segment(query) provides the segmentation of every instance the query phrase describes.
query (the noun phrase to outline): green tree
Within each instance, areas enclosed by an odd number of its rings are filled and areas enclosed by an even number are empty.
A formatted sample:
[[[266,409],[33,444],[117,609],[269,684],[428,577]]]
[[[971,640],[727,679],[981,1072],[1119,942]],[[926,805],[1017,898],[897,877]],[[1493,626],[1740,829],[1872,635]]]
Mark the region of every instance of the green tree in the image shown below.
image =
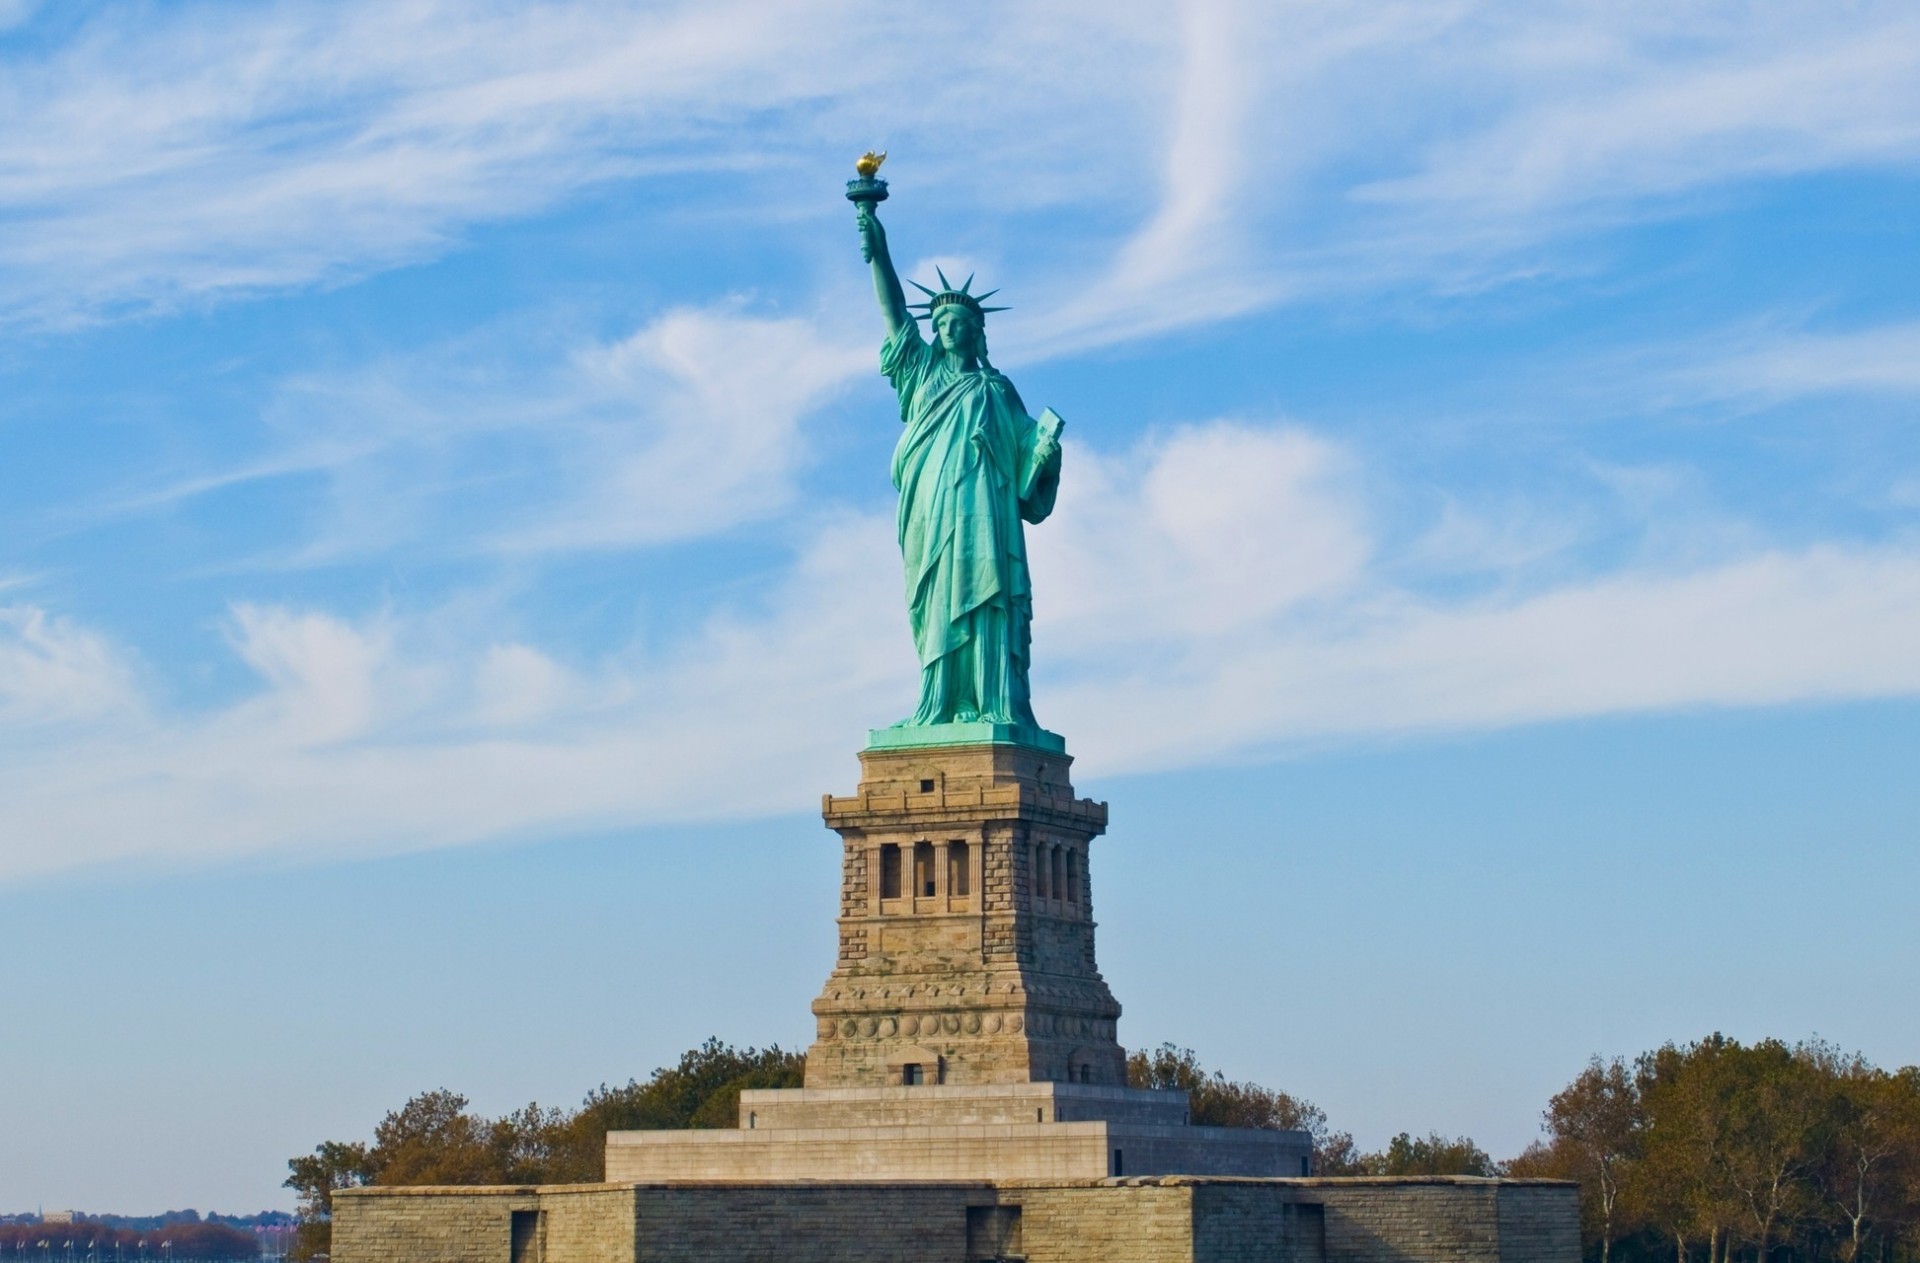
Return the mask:
[[[362,1186],[371,1182],[374,1170],[372,1157],[364,1144],[327,1141],[318,1145],[312,1154],[289,1160],[290,1175],[283,1184],[297,1193],[298,1207],[294,1242],[289,1248],[289,1257],[296,1263],[302,1263],[330,1252],[330,1225],[334,1193],[342,1189]]]
[[[1304,1131],[1312,1138],[1315,1173],[1338,1174],[1355,1160],[1351,1135],[1330,1130],[1326,1113],[1310,1101],[1253,1083],[1229,1080],[1221,1072],[1204,1069],[1194,1051],[1168,1042],[1153,1050],[1139,1050],[1129,1055],[1127,1066],[1130,1087],[1186,1091],[1189,1096],[1189,1119],[1193,1125]]]
[[[1385,1150],[1362,1158],[1361,1162],[1366,1174],[1390,1176],[1447,1175],[1492,1176],[1501,1174],[1504,1168],[1467,1136],[1448,1138],[1434,1132],[1418,1139],[1405,1131],[1392,1138]]]
[[[598,1180],[601,1176],[606,1133],[613,1130],[667,1130],[689,1128],[725,1128],[737,1125],[740,1091],[747,1089],[790,1088],[804,1085],[805,1054],[787,1052],[777,1047],[738,1050],[713,1038],[683,1054],[675,1066],[656,1069],[647,1082],[630,1081],[622,1087],[600,1086],[588,1094],[580,1110],[555,1129],[552,1169],[557,1182]]]
[[[711,1039],[643,1082],[594,1089],[576,1112],[530,1104],[495,1120],[470,1112],[467,1098],[446,1088],[422,1093],[386,1115],[375,1128],[372,1146],[325,1141],[310,1155],[290,1160],[287,1185],[300,1195],[300,1221],[295,1249],[301,1260],[329,1252],[333,1193],[341,1189],[365,1185],[455,1185],[595,1182],[602,1177],[606,1133],[611,1130],[734,1126],[741,1090],[801,1086],[805,1057],[776,1048],[740,1050]]]

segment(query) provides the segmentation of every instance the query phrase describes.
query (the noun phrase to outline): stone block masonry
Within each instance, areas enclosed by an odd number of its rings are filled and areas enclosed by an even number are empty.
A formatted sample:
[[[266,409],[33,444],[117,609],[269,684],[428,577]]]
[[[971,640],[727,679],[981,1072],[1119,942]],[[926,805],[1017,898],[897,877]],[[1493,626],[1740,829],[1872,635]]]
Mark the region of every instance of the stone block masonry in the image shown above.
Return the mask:
[[[1249,1180],[1148,1177],[1065,1182],[1027,1181],[876,1184],[686,1183],[456,1189],[360,1189],[336,1195],[334,1258],[357,1263],[861,1263],[898,1256],[920,1263],[978,1263],[1013,1257],[1032,1263],[1576,1263],[1578,1252],[1574,1185],[1550,1181],[1505,1181],[1468,1178]]]
[[[856,794],[823,799],[824,820],[843,840],[838,952],[834,970],[813,1006],[818,1032],[807,1059],[808,1088],[870,1087],[907,1082],[974,1084],[1043,1081],[1125,1084],[1124,1053],[1116,1039],[1120,1008],[1096,967],[1090,867],[1091,843],[1106,828],[1106,806],[1074,796],[1067,754],[1011,745],[864,751]]]

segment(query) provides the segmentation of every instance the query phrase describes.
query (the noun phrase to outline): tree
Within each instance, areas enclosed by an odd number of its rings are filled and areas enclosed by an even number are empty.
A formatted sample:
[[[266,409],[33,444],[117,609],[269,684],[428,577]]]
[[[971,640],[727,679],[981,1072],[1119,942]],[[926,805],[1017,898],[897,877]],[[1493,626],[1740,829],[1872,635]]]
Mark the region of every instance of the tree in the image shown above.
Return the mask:
[[[583,1183],[601,1179],[606,1133],[615,1129],[664,1129],[734,1126],[742,1089],[801,1086],[804,1076],[804,1056],[775,1048],[741,1050],[712,1039],[682,1055],[675,1067],[657,1069],[647,1082],[594,1089],[576,1112],[531,1104],[494,1120],[472,1113],[467,1098],[446,1088],[420,1093],[386,1115],[375,1128],[373,1145],[325,1141],[310,1155],[291,1159],[286,1185],[299,1194],[300,1214],[293,1253],[297,1263],[329,1252],[334,1192],[363,1185],[441,1185]]]
[[[1442,1175],[1494,1176],[1504,1173],[1502,1166],[1468,1137],[1447,1138],[1436,1132],[1420,1139],[1404,1131],[1394,1137],[1383,1152],[1363,1156],[1361,1162],[1367,1174],[1391,1176]]]
[[[1728,1127],[1718,1157],[1727,1180],[1737,1196],[1756,1247],[1757,1263],[1768,1263],[1774,1232],[1783,1218],[1807,1207],[1810,1190],[1808,1179],[1817,1164],[1823,1105],[1817,1072],[1807,1058],[1777,1040],[1766,1039],[1747,1049],[1730,1042],[1720,1085]]]
[[[457,1093],[442,1089],[416,1095],[398,1110],[390,1112],[374,1129],[374,1183],[384,1185],[451,1185],[497,1183],[505,1180],[497,1161],[497,1151],[489,1144],[491,1124],[467,1112],[468,1099]]]
[[[1878,1222],[1891,1229],[1914,1217],[1916,1184],[1920,1179],[1920,1069],[1910,1067],[1894,1075],[1873,1067],[1857,1054],[1846,1055],[1829,1045],[1815,1043],[1804,1047],[1805,1055],[1826,1081],[1825,1142],[1820,1153],[1816,1180],[1824,1206],[1844,1223],[1843,1261],[1853,1263],[1862,1256],[1870,1230]]]
[[[374,1172],[373,1160],[364,1144],[324,1141],[309,1155],[290,1159],[290,1174],[283,1186],[294,1189],[299,1199],[294,1243],[289,1248],[289,1258],[300,1263],[330,1252],[330,1222],[333,1206],[333,1194],[341,1189],[361,1186],[371,1182]]]
[[[1348,1173],[1339,1169],[1354,1161],[1352,1136],[1330,1130],[1326,1113],[1310,1101],[1253,1083],[1228,1080],[1222,1072],[1205,1070],[1194,1051],[1168,1042],[1151,1051],[1139,1050],[1129,1056],[1127,1066],[1130,1087],[1186,1091],[1189,1096],[1189,1120],[1193,1125],[1307,1131],[1313,1143],[1313,1168],[1317,1174]]]
[[[1567,1172],[1582,1184],[1582,1201],[1592,1207],[1597,1224],[1601,1263],[1609,1263],[1622,1178],[1637,1146],[1641,1124],[1638,1086],[1621,1058],[1605,1062],[1596,1056],[1574,1082],[1550,1099],[1544,1118],[1555,1149],[1564,1152]]]
[[[580,1110],[556,1128],[551,1171],[556,1181],[590,1181],[601,1177],[606,1134],[613,1130],[660,1130],[733,1127],[737,1122],[741,1090],[800,1087],[804,1081],[804,1054],[786,1052],[778,1047],[737,1049],[712,1039],[682,1055],[676,1066],[656,1069],[647,1082],[630,1081],[618,1089],[602,1085],[588,1094]]]
[[[1640,1214],[1674,1242],[1676,1263],[1686,1263],[1690,1239],[1707,1238],[1708,1263],[1721,1263],[1735,1209],[1720,1166],[1728,1129],[1721,1065],[1733,1044],[1718,1034],[1682,1049],[1670,1043],[1643,1055],[1636,1060],[1635,1075],[1644,1118],[1636,1176],[1627,1190]]]

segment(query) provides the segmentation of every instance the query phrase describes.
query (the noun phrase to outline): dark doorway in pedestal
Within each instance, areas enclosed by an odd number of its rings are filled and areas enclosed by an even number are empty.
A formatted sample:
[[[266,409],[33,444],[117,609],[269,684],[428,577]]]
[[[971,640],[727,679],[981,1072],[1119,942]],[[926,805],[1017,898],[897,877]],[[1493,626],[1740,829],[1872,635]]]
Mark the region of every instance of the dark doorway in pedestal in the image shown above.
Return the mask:
[[[966,1210],[967,1222],[966,1259],[971,1263],[1022,1258],[1021,1235],[1021,1208],[1017,1206],[969,1206]]]

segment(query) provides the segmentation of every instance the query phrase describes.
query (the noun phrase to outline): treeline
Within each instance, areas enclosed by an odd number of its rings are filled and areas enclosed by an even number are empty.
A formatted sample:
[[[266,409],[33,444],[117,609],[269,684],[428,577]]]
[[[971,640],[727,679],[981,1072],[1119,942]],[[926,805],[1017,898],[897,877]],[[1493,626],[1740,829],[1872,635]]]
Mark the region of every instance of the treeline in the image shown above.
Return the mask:
[[[0,1253],[47,1263],[68,1263],[69,1259],[118,1260],[151,1260],[155,1263],[166,1263],[170,1260],[233,1260],[257,1258],[261,1250],[253,1233],[217,1222],[180,1222],[145,1230],[118,1228],[96,1221],[82,1220],[72,1223],[0,1224]]]
[[[1307,1131],[1313,1140],[1313,1170],[1320,1175],[1496,1175],[1502,1167],[1468,1137],[1449,1138],[1434,1134],[1418,1139],[1404,1132],[1393,1138],[1383,1151],[1361,1152],[1348,1132],[1331,1130],[1326,1113],[1308,1100],[1253,1083],[1228,1080],[1220,1071],[1206,1071],[1193,1050],[1168,1043],[1153,1051],[1136,1051],[1128,1057],[1129,1086],[1189,1092],[1191,1121],[1194,1125]]]
[[[1634,1059],[1594,1060],[1545,1110],[1547,1138],[1507,1165],[1508,1174],[1578,1179],[1589,1257],[1605,1263],[1819,1263],[1897,1263],[1920,1255],[1920,1067],[1884,1072],[1862,1058],[1817,1041],[1790,1046],[1772,1039],[1748,1046],[1719,1035],[1682,1047],[1670,1044]]]
[[[1469,1138],[1400,1133],[1379,1151],[1363,1151],[1311,1101],[1205,1069],[1193,1051],[1170,1044],[1129,1056],[1130,1085],[1188,1092],[1194,1124],[1300,1130],[1310,1133],[1317,1175],[1461,1175],[1563,1178],[1579,1182],[1587,1258],[1604,1263],[1920,1263],[1920,1068],[1888,1073],[1826,1044],[1740,1043],[1717,1035],[1684,1047],[1668,1045],[1629,1061],[1597,1059],[1551,1100],[1544,1114],[1546,1138],[1512,1160],[1499,1162]],[[526,1108],[493,1120],[470,1112],[466,1098],[445,1090],[420,1094],[380,1121],[371,1144],[329,1141],[289,1164],[300,1205],[296,1259],[326,1252],[333,1192],[360,1185],[595,1182],[601,1178],[607,1131],[736,1126],[740,1090],[801,1086],[805,1058],[778,1048],[738,1050],[711,1040],[647,1079],[591,1091],[578,1110]]]
[[[300,1224],[289,1256],[297,1261],[328,1253],[333,1192],[361,1186],[512,1184],[597,1182],[603,1177],[605,1137],[609,1131],[736,1127],[739,1095],[742,1089],[800,1087],[803,1081],[804,1055],[775,1048],[738,1050],[712,1039],[682,1055],[675,1066],[657,1069],[647,1081],[593,1089],[576,1111],[531,1105],[493,1120],[471,1112],[466,1097],[444,1089],[422,1093],[388,1114],[374,1129],[373,1143],[326,1141],[308,1155],[292,1159],[286,1185],[298,1195]]]

